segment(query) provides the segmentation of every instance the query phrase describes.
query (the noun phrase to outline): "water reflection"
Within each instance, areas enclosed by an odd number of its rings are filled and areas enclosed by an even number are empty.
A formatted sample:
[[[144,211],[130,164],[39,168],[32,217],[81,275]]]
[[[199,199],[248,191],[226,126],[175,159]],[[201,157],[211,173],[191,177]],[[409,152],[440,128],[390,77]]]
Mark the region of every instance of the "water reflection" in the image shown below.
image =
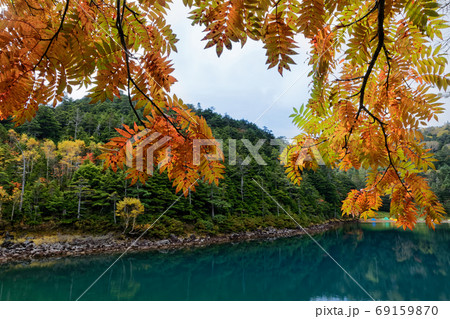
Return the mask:
[[[163,252],[134,253],[123,258],[84,296],[84,300],[322,300],[367,300],[368,296],[308,238],[290,238],[268,241],[220,245],[202,248]],[[421,225],[413,232],[398,230],[387,224],[366,224],[357,227],[353,226],[336,229],[315,237],[319,242],[376,300],[449,300],[450,290],[448,283],[450,230],[449,225],[440,225],[434,232]],[[0,300],[75,300],[109,265],[116,256],[66,258],[27,265],[5,266],[0,269]]]

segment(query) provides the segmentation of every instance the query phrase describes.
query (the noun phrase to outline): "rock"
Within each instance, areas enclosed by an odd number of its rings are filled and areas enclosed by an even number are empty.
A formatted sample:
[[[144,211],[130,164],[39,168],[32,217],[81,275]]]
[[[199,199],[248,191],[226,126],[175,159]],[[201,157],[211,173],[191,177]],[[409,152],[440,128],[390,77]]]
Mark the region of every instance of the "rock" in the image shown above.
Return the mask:
[[[233,234],[229,235],[229,238],[232,240],[234,240],[238,238],[240,236],[236,233],[231,233]]]
[[[11,249],[10,248],[15,244],[9,240],[5,240],[0,246],[3,248]]]
[[[7,241],[14,240],[14,236],[10,234],[8,233],[10,232],[6,232],[4,236],[4,240]]]
[[[18,243],[14,244],[12,247],[11,245],[11,249],[13,249],[17,251],[21,251],[23,250],[23,246],[22,243]]]
[[[172,242],[178,242],[178,237],[176,235],[172,234],[169,235],[169,240]]]
[[[159,246],[166,245],[170,244],[170,241],[166,239],[158,241],[155,243],[155,244]]]
[[[71,244],[76,246],[77,245],[83,244],[83,241],[79,239],[76,239],[72,240]]]
[[[25,240],[27,241],[23,242],[23,246],[28,249],[31,248],[37,247],[36,246],[36,244],[32,241]]]

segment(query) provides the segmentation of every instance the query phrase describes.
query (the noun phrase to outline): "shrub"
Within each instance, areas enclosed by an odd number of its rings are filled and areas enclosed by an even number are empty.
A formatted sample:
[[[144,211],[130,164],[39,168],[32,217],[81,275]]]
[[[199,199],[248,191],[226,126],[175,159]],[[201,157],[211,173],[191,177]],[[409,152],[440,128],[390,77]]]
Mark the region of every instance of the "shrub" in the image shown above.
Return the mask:
[[[211,220],[207,220],[199,219],[195,225],[195,229],[198,233],[203,234],[214,235],[218,233],[219,227],[212,222]]]

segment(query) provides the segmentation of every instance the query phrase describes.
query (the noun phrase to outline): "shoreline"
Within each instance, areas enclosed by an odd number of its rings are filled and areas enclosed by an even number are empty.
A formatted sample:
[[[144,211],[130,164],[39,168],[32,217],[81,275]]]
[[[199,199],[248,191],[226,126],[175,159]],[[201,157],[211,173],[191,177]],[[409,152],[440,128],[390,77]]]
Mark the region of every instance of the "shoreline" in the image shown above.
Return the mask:
[[[58,258],[72,256],[79,256],[120,253],[128,249],[136,239],[131,238],[125,239],[117,239],[115,233],[101,236],[86,235],[78,236],[63,236],[54,242],[44,242],[36,244],[34,241],[40,241],[40,238],[27,238],[24,242],[5,240],[0,246],[0,265],[11,263],[24,263],[53,258]],[[207,246],[216,244],[282,238],[307,235],[302,229],[276,229],[272,227],[264,228],[255,231],[226,234],[214,236],[205,236],[191,235],[187,237],[178,237],[174,235],[169,236],[169,238],[160,240],[154,240],[143,238],[139,239],[128,251],[130,252],[160,250],[168,250]],[[330,221],[320,224],[304,228],[310,234],[317,234],[337,227],[344,224],[359,222],[354,220],[339,220],[337,221]]]
[[[385,220],[387,219],[376,218],[375,220],[369,219],[363,220],[365,219],[361,219],[357,222],[362,223],[396,223],[396,220],[390,219]],[[445,224],[450,223],[450,220],[443,220],[442,219],[441,224]],[[417,220],[416,224],[417,223],[425,223],[425,221],[423,220]]]

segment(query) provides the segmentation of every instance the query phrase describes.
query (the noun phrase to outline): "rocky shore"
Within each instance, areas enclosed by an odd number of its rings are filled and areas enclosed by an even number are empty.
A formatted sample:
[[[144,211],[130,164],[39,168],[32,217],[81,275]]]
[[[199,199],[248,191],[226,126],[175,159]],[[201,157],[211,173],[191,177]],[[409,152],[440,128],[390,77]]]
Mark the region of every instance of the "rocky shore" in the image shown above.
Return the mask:
[[[271,227],[251,232],[244,232],[215,236],[201,236],[191,235],[187,237],[178,237],[172,234],[167,239],[157,240],[153,240],[142,238],[136,241],[132,238],[123,240],[117,238],[114,234],[103,236],[81,236],[61,238],[54,242],[47,242],[43,241],[38,238],[28,237],[23,240],[18,240],[6,233],[0,246],[0,264],[12,262],[26,262],[46,258],[70,256],[77,256],[93,254],[114,253],[119,253],[123,252],[130,247],[129,251],[162,250],[173,249],[222,243],[264,239],[288,237],[306,235],[304,231],[300,229],[276,229]],[[334,221],[305,228],[309,234],[316,234],[336,227],[345,222],[342,221]]]

